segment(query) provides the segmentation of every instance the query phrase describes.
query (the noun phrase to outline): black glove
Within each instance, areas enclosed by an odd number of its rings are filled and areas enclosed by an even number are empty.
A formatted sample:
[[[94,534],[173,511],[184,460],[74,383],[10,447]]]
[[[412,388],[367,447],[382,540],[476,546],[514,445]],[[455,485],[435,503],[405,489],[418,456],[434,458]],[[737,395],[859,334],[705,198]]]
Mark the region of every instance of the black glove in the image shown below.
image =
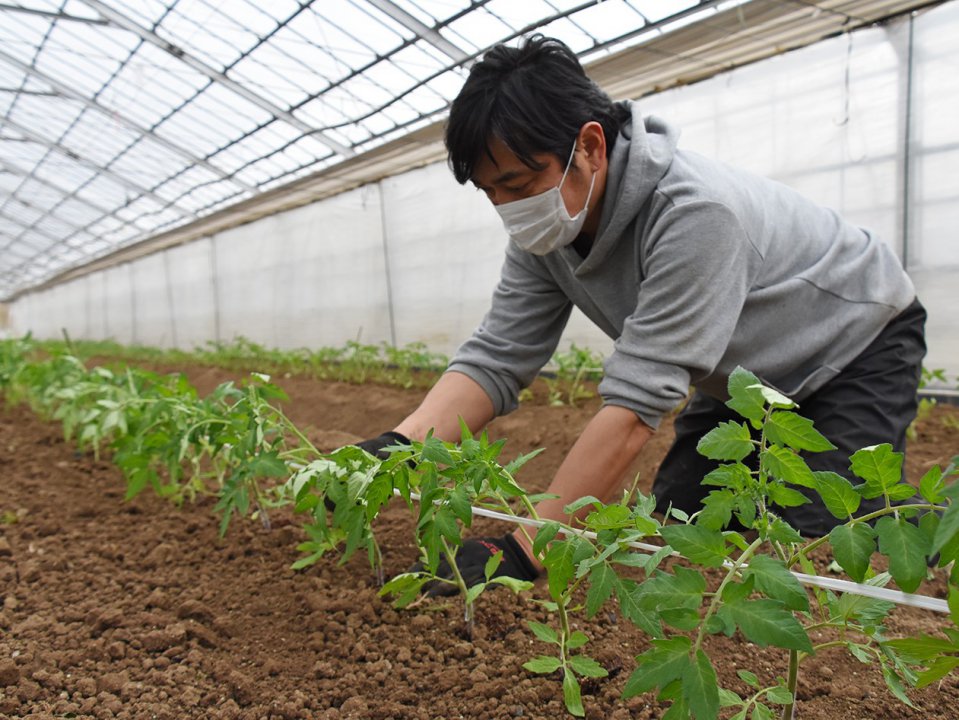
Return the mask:
[[[456,564],[467,586],[470,587],[485,581],[485,566],[489,559],[498,552],[503,552],[502,560],[492,577],[505,576],[527,581],[535,580],[539,573],[525,552],[512,535],[508,534],[502,537],[466,539],[456,554]],[[446,596],[458,593],[457,585],[442,582],[433,582],[427,586],[427,595],[432,596]],[[445,557],[441,559],[436,576],[452,580],[453,575]],[[411,568],[409,572],[423,572],[423,565],[418,562]]]
[[[389,446],[401,444],[410,445],[410,440],[398,432],[392,431],[388,431],[375,438],[365,440],[355,444],[360,448],[382,460],[388,459],[389,455],[384,449]]]

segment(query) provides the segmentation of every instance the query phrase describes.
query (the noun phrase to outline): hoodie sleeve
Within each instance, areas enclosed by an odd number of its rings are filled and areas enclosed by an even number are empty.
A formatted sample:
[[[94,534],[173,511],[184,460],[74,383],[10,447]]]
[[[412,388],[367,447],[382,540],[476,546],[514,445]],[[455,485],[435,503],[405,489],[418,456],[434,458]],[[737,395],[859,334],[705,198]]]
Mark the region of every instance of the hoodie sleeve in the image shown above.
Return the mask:
[[[499,283],[494,293],[490,310],[472,336],[457,351],[448,369],[465,374],[478,383],[491,398],[496,415],[508,414],[517,408],[519,391],[530,384],[555,351],[572,309],[572,303],[537,259],[517,249],[509,243]]]
[[[754,278],[758,275],[763,260],[734,212],[724,204],[709,200],[695,200],[677,206],[670,202],[649,229],[641,264],[642,273],[635,310],[625,321],[623,330],[606,362],[599,392],[606,403],[631,409],[651,427],[656,428],[663,415],[675,408],[687,395],[690,383],[711,373],[726,352]]]

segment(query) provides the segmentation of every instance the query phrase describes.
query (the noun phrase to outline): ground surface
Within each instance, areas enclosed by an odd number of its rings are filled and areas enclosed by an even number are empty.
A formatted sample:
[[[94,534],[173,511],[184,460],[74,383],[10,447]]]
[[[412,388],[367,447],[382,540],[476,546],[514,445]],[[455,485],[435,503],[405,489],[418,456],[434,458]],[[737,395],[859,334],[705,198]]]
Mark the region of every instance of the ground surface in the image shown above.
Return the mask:
[[[379,598],[364,557],[339,567],[332,557],[301,573],[289,570],[301,534],[296,517],[279,515],[271,532],[252,522],[236,524],[221,542],[209,499],[179,509],[146,494],[129,503],[123,501],[124,479],[110,463],[79,455],[62,442],[58,426],[39,421],[25,408],[0,408],[0,648],[0,718],[379,718],[564,718],[559,681],[526,673],[521,663],[545,650],[524,626],[527,619],[547,619],[533,600],[548,596],[541,583],[528,598],[497,591],[481,597],[473,642],[463,639],[460,606],[436,601],[399,613]],[[809,720],[914,718],[952,720],[959,716],[959,682],[952,676],[942,686],[914,694],[916,709],[905,708],[888,694],[876,667],[860,665],[843,651],[830,650],[802,664],[798,717]],[[288,413],[321,447],[330,448],[386,430],[417,404],[423,392],[328,384],[290,377],[280,381],[291,395]],[[618,697],[648,639],[620,618],[612,604],[595,619],[581,624],[591,637],[590,651],[610,672],[610,677],[587,686],[584,698],[589,719],[660,718],[666,709],[649,696],[623,701]],[[508,437],[507,455],[547,446],[545,455],[525,467],[519,479],[530,490],[541,490],[596,405],[573,409],[531,403],[493,425],[493,435]],[[908,458],[911,478],[959,453],[959,411],[940,407],[922,426]],[[747,667],[766,679],[785,672],[784,654],[720,636],[708,644],[725,686],[744,692],[734,670]],[[408,511],[396,504],[378,524],[388,574],[403,571],[415,556]],[[921,611],[896,610],[889,634],[933,632],[945,619]],[[637,464],[646,490],[671,435],[668,422]],[[229,375],[214,369],[189,369],[190,378],[206,393]],[[474,532],[502,534],[507,527],[481,520]],[[926,593],[942,594],[942,579],[924,585]]]

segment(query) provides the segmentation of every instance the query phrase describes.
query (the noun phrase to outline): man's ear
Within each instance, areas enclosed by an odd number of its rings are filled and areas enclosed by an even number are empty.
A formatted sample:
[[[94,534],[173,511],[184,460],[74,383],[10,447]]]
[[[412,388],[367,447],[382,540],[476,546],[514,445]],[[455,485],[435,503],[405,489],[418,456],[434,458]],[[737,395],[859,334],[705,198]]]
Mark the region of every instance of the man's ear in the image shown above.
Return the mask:
[[[586,159],[592,169],[597,172],[606,158],[606,141],[604,132],[601,124],[595,121],[590,121],[582,126],[578,138],[578,145],[586,154]]]

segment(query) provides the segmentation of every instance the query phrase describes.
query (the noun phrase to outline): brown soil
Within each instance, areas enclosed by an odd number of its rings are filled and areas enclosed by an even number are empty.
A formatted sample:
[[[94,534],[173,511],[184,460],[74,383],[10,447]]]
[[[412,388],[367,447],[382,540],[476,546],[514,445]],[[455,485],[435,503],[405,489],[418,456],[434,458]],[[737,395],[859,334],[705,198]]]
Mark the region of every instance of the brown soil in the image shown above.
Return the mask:
[[[301,534],[298,518],[280,513],[271,532],[254,522],[236,523],[225,540],[219,540],[211,499],[178,508],[146,494],[125,503],[123,477],[110,463],[76,453],[62,441],[58,426],[38,420],[24,407],[0,410],[0,718],[376,718],[564,718],[560,681],[527,673],[521,663],[546,650],[525,627],[527,619],[547,620],[536,601],[547,596],[543,583],[519,598],[501,589],[480,597],[472,642],[463,637],[460,604],[430,600],[413,611],[397,611],[379,597],[364,557],[341,566],[331,557],[300,573],[289,570]],[[858,664],[845,651],[829,650],[802,663],[798,717],[810,720],[893,718],[955,719],[959,688],[955,675],[936,687],[913,693],[915,710],[900,704],[887,692],[877,667]],[[292,398],[286,411],[322,448],[329,449],[385,430],[416,406],[423,391],[324,384],[300,377],[280,381]],[[609,604],[594,620],[577,622],[592,638],[587,650],[609,670],[611,677],[585,685],[584,698],[588,718],[659,718],[666,709],[651,696],[620,700],[622,687],[649,641]],[[507,455],[547,446],[547,451],[523,470],[519,478],[530,491],[542,490],[596,405],[570,409],[530,403],[492,425],[492,435],[508,437]],[[707,646],[725,687],[746,692],[734,671],[749,668],[766,681],[785,672],[784,652],[757,648],[738,636],[711,638]],[[909,475],[916,480],[931,463],[944,463],[959,450],[959,409],[939,406],[922,424],[908,458]],[[377,523],[389,575],[404,571],[415,555],[409,513],[397,503]],[[936,631],[946,620],[930,613],[899,608],[890,623],[890,636]],[[636,465],[646,490],[671,436],[668,422]],[[203,393],[231,375],[218,370],[195,368],[187,372]],[[501,534],[507,527],[480,519],[472,532]],[[941,572],[921,590],[941,596],[945,589]]]

